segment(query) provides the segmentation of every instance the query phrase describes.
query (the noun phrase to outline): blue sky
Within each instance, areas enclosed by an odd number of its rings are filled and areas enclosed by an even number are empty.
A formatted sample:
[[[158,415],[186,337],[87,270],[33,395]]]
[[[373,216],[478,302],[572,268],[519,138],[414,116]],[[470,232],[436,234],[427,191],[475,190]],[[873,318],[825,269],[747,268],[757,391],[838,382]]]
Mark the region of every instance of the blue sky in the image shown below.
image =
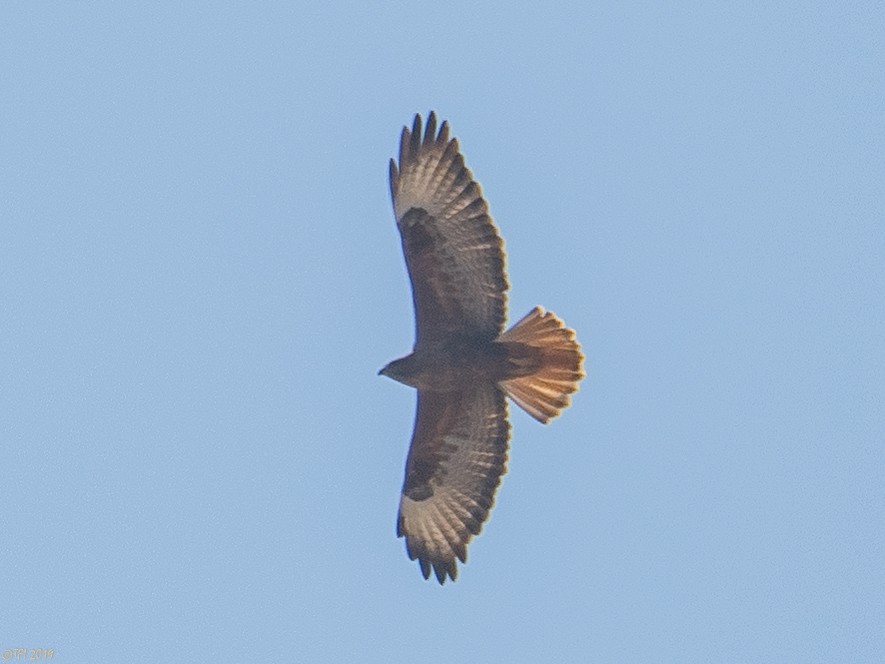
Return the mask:
[[[0,49],[0,489],[0,648],[54,648],[61,662],[173,661],[426,662],[881,662],[885,648],[885,223],[885,14],[880,3],[709,3],[455,4],[445,5],[305,3],[3,4]],[[414,392],[375,373],[411,348],[413,325],[409,288],[388,196],[387,167],[403,124],[433,108],[452,124],[507,244],[511,320],[542,303],[579,331],[588,374],[567,413],[547,427],[514,410],[511,458],[493,513],[454,585],[425,582],[394,533],[396,507],[414,414]]]

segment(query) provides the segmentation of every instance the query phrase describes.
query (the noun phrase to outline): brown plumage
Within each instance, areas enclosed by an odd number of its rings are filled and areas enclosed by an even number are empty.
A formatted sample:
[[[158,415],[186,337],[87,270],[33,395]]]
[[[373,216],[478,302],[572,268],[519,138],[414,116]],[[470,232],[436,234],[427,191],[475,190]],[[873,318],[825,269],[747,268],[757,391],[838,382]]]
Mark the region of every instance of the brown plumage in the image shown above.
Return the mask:
[[[419,390],[415,427],[409,451],[397,525],[397,535],[405,538],[409,558],[418,560],[425,579],[433,571],[440,584],[457,577],[456,561],[466,562],[466,545],[487,520],[501,476],[506,472],[509,427],[505,394],[541,423],[546,423],[565,408],[583,376],[582,355],[574,334],[554,314],[537,307],[504,332],[507,284],[501,240],[479,188],[444,121],[437,132],[436,116],[431,111],[422,138],[422,118],[416,114],[411,131],[403,127],[398,162],[390,160],[390,182],[393,204],[411,282],[416,316],[416,341],[412,354],[388,364],[380,373]]]

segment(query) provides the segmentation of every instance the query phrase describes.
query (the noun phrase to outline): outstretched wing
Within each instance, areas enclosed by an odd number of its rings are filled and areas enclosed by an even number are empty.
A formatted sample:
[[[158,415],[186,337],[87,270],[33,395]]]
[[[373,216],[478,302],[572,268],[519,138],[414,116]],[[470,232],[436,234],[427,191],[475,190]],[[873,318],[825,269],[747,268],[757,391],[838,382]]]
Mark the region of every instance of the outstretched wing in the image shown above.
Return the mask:
[[[492,507],[495,492],[506,469],[509,426],[504,395],[491,383],[479,383],[462,392],[444,393],[419,390],[416,423],[408,456],[398,518],[397,535],[406,539],[406,548],[410,559],[418,559],[424,578],[428,578],[432,568],[440,585],[449,577],[453,580],[457,577],[456,559],[466,562],[466,546],[472,536],[478,534]]]
[[[402,131],[398,167],[395,160],[390,160],[390,185],[395,215],[402,238],[403,249],[411,281],[416,315],[416,346],[441,341],[456,335],[493,339],[503,330],[505,315],[507,282],[504,271],[503,243],[492,221],[480,187],[465,164],[456,139],[449,139],[449,125],[444,121],[437,134],[436,116],[431,111],[422,139],[422,118],[416,114],[411,132],[406,126]]]

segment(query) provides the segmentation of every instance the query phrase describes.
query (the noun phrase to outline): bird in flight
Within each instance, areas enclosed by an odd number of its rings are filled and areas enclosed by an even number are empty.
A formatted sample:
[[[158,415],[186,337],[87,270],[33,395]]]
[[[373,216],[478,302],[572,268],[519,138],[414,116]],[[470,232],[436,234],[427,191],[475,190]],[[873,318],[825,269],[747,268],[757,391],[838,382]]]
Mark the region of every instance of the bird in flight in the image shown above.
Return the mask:
[[[409,558],[418,561],[425,580],[433,571],[440,584],[457,577],[457,561],[466,562],[466,546],[488,518],[497,488],[506,469],[509,430],[506,396],[543,424],[564,410],[583,375],[581,350],[573,331],[552,313],[537,306],[505,332],[507,279],[505,275],[503,245],[479,186],[466,166],[456,138],[450,138],[447,121],[438,128],[435,113],[431,112],[422,134],[422,117],[416,114],[411,130],[403,126],[398,161],[391,159],[389,169],[391,196],[412,288],[417,337],[411,354],[388,363],[379,373],[417,389],[417,413],[405,470],[397,524],[397,537],[404,537]]]

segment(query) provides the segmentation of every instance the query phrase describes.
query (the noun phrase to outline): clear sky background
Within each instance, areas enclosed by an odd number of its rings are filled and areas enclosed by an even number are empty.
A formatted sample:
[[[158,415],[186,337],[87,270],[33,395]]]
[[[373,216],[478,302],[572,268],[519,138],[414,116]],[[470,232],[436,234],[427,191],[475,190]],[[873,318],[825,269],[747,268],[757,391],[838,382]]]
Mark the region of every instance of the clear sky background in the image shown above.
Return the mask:
[[[54,648],[59,662],[181,661],[254,662],[883,662],[885,649],[885,12],[881,3],[516,3],[17,3],[0,8],[0,648]],[[546,428],[514,408],[511,460],[491,516],[454,585],[425,582],[393,530],[414,411],[415,393],[375,372],[412,348],[413,322],[409,287],[389,199],[386,169],[404,123],[432,108],[452,124],[507,244],[511,320],[542,303],[578,330],[588,374],[568,411]]]

